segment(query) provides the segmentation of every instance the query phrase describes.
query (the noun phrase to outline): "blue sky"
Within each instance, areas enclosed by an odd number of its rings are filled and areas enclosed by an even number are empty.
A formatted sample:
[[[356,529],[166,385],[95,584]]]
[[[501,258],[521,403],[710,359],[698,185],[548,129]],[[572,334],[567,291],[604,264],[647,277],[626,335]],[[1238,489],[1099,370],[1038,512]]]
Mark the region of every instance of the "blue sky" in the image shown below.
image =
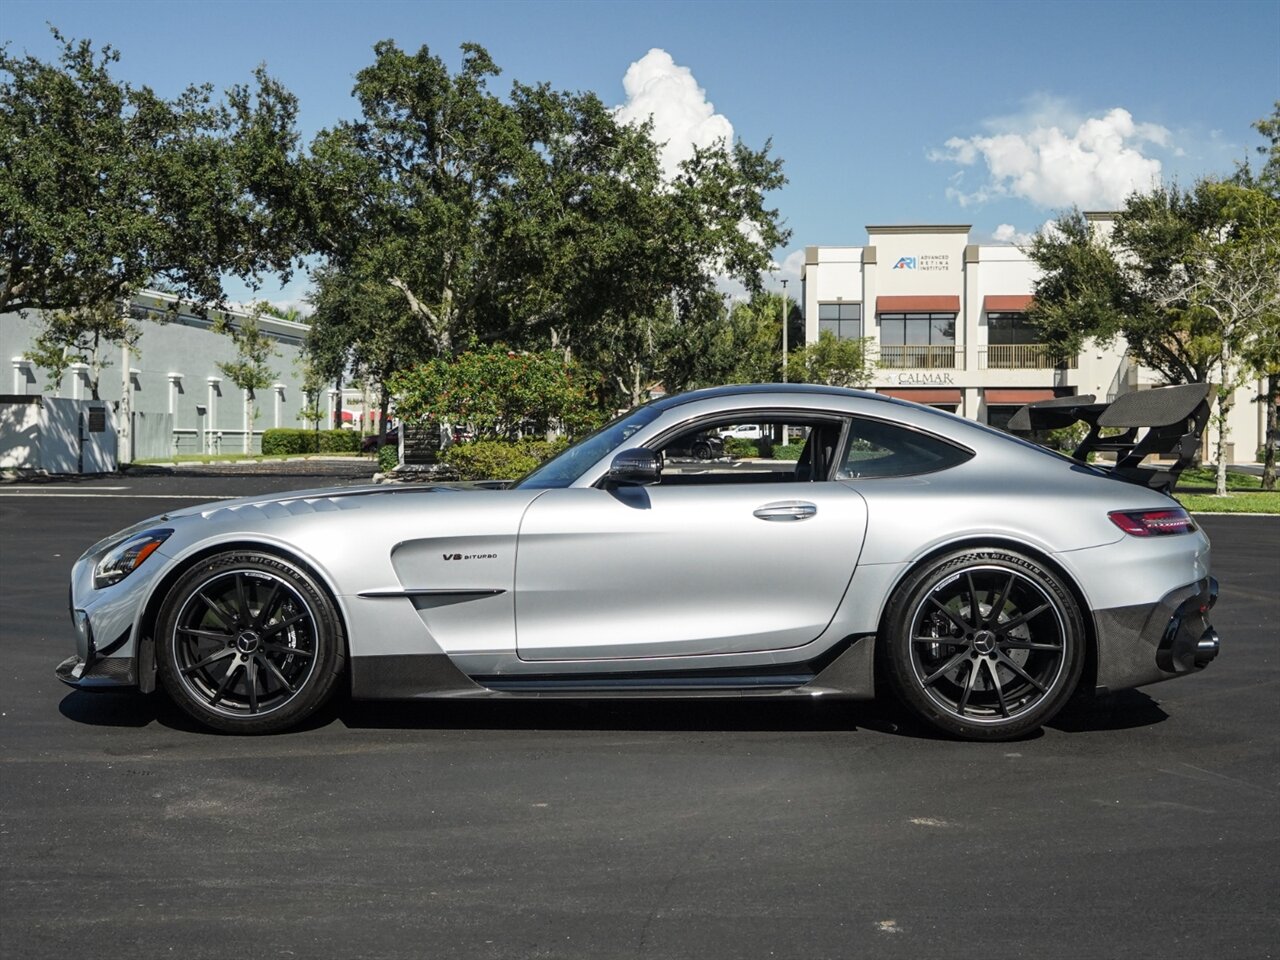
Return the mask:
[[[170,95],[188,83],[208,81],[220,88],[242,81],[261,62],[301,99],[301,125],[306,135],[356,113],[349,89],[377,39],[389,38],[410,49],[424,44],[456,65],[460,42],[484,44],[504,71],[495,88],[504,91],[512,79],[594,92],[633,115],[655,112],[677,142],[728,129],[754,147],[770,138],[791,182],[772,197],[794,235],[776,258],[792,271],[805,244],[862,244],[867,223],[973,223],[975,238],[1016,239],[1073,202],[1087,209],[1110,208],[1129,189],[1160,178],[1190,182],[1200,175],[1225,172],[1261,142],[1249,123],[1268,114],[1280,93],[1280,2],[1117,2],[853,3],[399,2],[74,2],[7,0],[0,8],[0,41],[47,59],[55,55],[46,20],[71,36],[111,43],[123,53],[118,75]],[[286,288],[268,282],[262,294],[287,301],[302,294],[306,282],[297,279]]]

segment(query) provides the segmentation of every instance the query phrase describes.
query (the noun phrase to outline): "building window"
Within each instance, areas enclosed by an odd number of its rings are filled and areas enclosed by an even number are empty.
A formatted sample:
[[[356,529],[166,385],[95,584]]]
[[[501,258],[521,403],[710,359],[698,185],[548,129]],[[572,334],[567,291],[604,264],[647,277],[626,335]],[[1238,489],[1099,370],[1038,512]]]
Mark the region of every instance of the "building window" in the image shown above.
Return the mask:
[[[955,346],[956,313],[881,313],[879,317],[881,334],[880,340],[883,345],[916,345]]]
[[[841,303],[819,303],[819,334],[824,331],[830,331],[840,340],[859,339],[863,338],[862,317],[862,303]]]
[[[987,425],[1009,433],[1008,424],[1012,417],[1021,407],[1014,405],[987,405],[985,409]]]
[[[1037,329],[1030,324],[1025,313],[1003,312],[988,312],[988,344],[993,345],[1028,345],[1040,343]]]
[[[1066,367],[1073,368],[1077,367],[1077,357],[1073,355],[1066,356],[1040,341],[1039,331],[1030,324],[1024,312],[994,312],[988,311],[986,315],[988,328],[987,346],[980,348],[980,365],[993,369],[1048,369]]]
[[[957,369],[963,366],[963,352],[957,349],[955,339],[956,313],[882,313],[878,315],[880,330],[880,360],[884,365],[905,369]]]

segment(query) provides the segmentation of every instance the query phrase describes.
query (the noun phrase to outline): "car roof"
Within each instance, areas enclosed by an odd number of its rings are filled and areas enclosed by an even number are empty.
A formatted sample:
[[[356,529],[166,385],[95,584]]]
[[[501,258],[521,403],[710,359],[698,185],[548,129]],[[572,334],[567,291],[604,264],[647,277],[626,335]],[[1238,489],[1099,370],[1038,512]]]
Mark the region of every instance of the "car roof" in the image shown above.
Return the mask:
[[[732,397],[765,394],[785,394],[865,399],[893,403],[893,398],[872,392],[818,384],[777,383],[769,384],[756,383],[719,386],[694,390],[667,396],[651,401],[646,407],[659,411],[698,401]]]

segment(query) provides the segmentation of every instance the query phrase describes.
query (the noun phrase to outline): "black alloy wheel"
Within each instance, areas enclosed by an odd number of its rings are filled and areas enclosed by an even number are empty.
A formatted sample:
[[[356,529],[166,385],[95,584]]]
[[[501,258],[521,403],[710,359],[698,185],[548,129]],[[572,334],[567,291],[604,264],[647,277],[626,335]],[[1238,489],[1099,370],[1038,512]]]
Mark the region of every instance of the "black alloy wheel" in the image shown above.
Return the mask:
[[[194,566],[173,586],[162,608],[157,631],[158,670],[165,688],[178,705],[201,723],[220,730],[245,733],[266,733],[288,728],[319,708],[331,695],[344,663],[343,636],[338,615],[330,599],[305,571],[271,554],[235,552],[217,555]]]
[[[1028,558],[1008,551],[982,550],[944,557],[909,578],[890,601],[886,668],[894,690],[907,707],[930,724],[950,734],[968,739],[999,740],[1020,736],[1039,728],[1057,713],[1074,692],[1083,668],[1085,635],[1079,607],[1061,580]]]

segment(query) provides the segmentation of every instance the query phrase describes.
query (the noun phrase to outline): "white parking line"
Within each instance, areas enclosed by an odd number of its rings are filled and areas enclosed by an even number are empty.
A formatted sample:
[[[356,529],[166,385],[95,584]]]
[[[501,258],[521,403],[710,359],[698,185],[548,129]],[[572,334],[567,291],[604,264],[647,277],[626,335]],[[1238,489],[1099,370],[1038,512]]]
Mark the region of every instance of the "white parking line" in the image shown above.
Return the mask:
[[[0,498],[88,498],[154,499],[212,501],[224,499],[236,499],[236,496],[219,495],[144,494],[73,492],[20,492],[0,491]]]
[[[26,492],[43,493],[50,492],[46,485],[17,484],[0,488],[1,492]],[[131,489],[129,485],[105,486],[90,487],[90,491],[118,491]]]

